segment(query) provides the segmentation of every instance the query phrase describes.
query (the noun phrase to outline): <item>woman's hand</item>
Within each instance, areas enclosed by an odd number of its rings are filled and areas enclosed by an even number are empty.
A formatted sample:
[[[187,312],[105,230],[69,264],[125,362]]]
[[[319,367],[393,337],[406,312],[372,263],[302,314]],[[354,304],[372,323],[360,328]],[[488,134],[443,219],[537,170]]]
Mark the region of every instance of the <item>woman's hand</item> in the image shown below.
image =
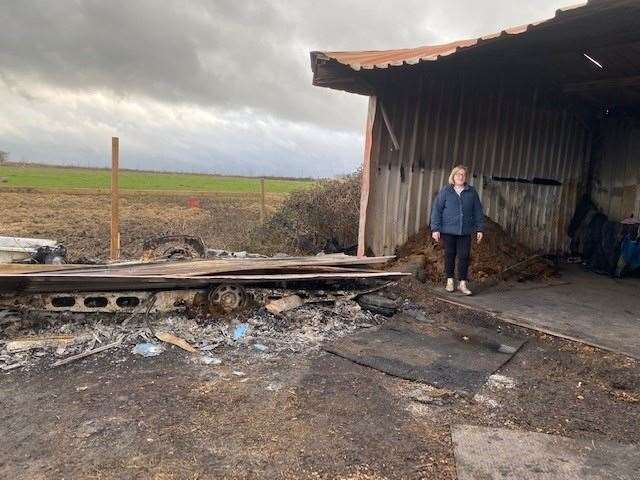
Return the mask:
[[[440,240],[440,232],[432,232],[432,238],[437,242],[441,241]]]
[[[481,243],[481,242],[483,238],[483,232],[477,232],[477,242],[478,244]]]

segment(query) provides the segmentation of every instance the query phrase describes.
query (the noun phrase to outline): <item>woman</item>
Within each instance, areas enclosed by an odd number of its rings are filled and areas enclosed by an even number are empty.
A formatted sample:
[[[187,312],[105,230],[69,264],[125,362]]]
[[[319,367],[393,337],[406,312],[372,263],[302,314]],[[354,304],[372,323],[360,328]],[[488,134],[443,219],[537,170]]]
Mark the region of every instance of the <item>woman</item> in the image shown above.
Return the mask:
[[[477,191],[467,183],[468,169],[463,166],[456,166],[451,172],[449,179],[449,185],[445,186],[438,194],[433,205],[431,216],[432,238],[438,242],[442,239],[445,255],[446,291],[451,292],[455,291],[454,278],[454,271],[457,257],[458,263],[458,275],[459,281],[458,290],[465,295],[472,295],[467,285],[467,279],[472,234],[475,232],[478,244],[483,240],[484,216],[481,202]]]

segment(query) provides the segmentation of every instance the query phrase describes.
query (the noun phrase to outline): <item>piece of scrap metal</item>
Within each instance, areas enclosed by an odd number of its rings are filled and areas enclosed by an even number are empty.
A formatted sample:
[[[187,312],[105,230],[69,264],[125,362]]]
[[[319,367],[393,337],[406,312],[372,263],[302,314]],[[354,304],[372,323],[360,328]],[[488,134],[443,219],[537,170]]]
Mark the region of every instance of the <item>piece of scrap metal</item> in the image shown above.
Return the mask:
[[[26,238],[10,236],[0,236],[0,263],[10,263],[27,259],[37,252],[40,247],[49,247],[54,248],[58,246],[58,241],[47,239],[42,239]]]
[[[151,238],[144,241],[142,258],[146,261],[161,259],[186,259],[205,258],[207,251],[206,246],[201,238],[184,235],[172,235],[170,236],[163,236]]]

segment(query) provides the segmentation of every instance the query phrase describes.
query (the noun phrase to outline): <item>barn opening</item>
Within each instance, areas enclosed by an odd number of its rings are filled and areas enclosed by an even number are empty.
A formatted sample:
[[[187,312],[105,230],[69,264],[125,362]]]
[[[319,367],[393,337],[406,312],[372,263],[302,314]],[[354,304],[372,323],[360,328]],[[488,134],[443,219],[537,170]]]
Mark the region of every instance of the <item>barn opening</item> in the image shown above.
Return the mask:
[[[635,0],[592,0],[584,4],[558,10],[553,18],[507,29],[498,33],[441,45],[382,51],[310,52],[314,85],[369,96],[368,118],[366,122],[358,254],[391,255],[428,224],[432,201],[454,165],[463,164],[471,168],[470,182],[480,193],[486,214],[514,238],[539,253],[565,257],[577,248],[571,219],[588,200],[613,225],[598,242],[615,241],[634,231],[637,238],[640,213],[640,3]],[[593,237],[592,232],[583,233],[583,242]]]

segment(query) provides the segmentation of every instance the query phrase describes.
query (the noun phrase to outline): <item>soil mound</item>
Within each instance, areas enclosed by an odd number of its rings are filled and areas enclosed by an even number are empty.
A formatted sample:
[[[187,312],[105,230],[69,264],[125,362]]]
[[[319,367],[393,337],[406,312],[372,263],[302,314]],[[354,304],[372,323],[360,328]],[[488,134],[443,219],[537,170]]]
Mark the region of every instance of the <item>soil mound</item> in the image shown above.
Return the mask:
[[[557,276],[557,272],[552,263],[543,257],[534,255],[532,251],[509,236],[500,225],[485,216],[485,229],[483,241],[479,244],[474,241],[472,245],[470,271],[470,279],[476,282],[488,282],[512,279],[520,281]],[[399,264],[407,261],[410,256],[415,264],[416,255],[424,255],[424,280],[435,283],[441,283],[444,278],[443,249],[442,244],[434,241],[431,236],[431,230],[427,227],[408,241],[398,252]]]

